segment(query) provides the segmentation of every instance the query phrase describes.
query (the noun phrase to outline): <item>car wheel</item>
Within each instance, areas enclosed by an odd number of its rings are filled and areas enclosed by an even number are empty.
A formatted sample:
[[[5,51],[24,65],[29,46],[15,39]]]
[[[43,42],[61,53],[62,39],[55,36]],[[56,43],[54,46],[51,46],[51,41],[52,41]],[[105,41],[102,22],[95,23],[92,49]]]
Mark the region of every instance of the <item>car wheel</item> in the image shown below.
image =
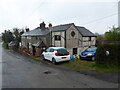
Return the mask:
[[[52,60],[53,65],[54,64],[58,64],[57,63],[55,59],[54,57]]]
[[[92,57],[92,61],[96,60],[95,59],[95,57]]]

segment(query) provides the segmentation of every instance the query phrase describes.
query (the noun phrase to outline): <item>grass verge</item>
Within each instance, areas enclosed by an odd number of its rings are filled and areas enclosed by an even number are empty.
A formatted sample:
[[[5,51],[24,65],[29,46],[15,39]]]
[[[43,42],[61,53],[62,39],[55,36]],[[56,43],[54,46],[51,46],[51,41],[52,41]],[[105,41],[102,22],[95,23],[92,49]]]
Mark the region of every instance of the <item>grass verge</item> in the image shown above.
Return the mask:
[[[57,66],[62,67],[67,67],[73,69],[80,69],[91,70],[103,72],[120,72],[120,67],[115,66],[111,66],[100,64],[96,64],[95,62],[91,61],[82,60],[78,59],[73,59],[68,63],[62,63]],[[31,59],[37,62],[40,62],[48,65],[52,65],[54,64],[50,64],[49,62],[46,62],[42,60],[36,59],[35,57],[29,56]]]
[[[120,72],[120,67],[115,66],[111,66],[100,64],[96,64],[95,62],[91,61],[81,60],[77,59],[73,59],[73,61],[72,59],[70,63],[63,63],[62,66],[63,66],[75,69],[84,69],[97,71],[104,72]]]
[[[37,62],[40,62],[48,65],[49,63],[43,61],[35,58],[35,57],[30,56],[28,57]]]
[[[3,47],[6,49],[10,49],[9,48],[7,43],[3,43],[2,46]]]

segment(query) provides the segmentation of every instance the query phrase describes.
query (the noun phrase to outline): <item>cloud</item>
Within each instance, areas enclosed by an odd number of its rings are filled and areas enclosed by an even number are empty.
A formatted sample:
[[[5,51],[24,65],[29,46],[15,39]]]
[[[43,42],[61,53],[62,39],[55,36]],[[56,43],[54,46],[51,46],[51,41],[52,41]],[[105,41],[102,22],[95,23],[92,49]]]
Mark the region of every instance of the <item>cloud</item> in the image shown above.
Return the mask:
[[[0,24],[2,27],[0,27],[1,30],[4,27],[11,29],[15,27],[19,27],[19,28],[27,26],[31,28],[29,29],[33,29],[40,25],[38,24],[43,21],[44,21],[47,23],[51,22],[53,25],[57,25],[65,23],[74,23],[78,25],[80,25],[83,23],[97,19],[106,16],[104,15],[109,15],[115,11],[117,10],[117,3],[113,3],[112,2],[116,2],[119,0],[89,0],[90,1],[86,0],[0,0]],[[97,23],[98,26],[94,26],[92,23],[93,26],[88,26],[86,27],[91,28],[100,31],[96,28],[102,27],[100,28],[104,28],[101,23],[101,26]],[[107,1],[111,2],[111,3],[107,3],[106,1]],[[115,23],[111,21],[111,23],[112,23],[114,24]],[[98,1],[99,1],[102,3],[98,3]],[[106,25],[108,25],[107,22]],[[104,1],[106,2],[105,4]],[[109,25],[111,25],[110,23]]]

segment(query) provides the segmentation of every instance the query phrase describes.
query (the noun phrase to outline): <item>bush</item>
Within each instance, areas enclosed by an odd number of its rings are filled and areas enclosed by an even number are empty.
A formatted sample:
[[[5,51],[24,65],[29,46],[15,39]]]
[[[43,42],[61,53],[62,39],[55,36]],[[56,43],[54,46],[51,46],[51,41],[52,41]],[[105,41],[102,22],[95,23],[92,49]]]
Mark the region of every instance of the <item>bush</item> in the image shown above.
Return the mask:
[[[120,65],[120,43],[112,44],[114,43],[110,44],[106,44],[98,46],[97,52],[96,55],[96,63],[99,64],[112,65],[118,65],[116,66]],[[111,52],[110,53],[107,57],[106,52],[107,51]]]
[[[9,49],[8,44],[9,43],[3,43],[2,45],[5,49]]]

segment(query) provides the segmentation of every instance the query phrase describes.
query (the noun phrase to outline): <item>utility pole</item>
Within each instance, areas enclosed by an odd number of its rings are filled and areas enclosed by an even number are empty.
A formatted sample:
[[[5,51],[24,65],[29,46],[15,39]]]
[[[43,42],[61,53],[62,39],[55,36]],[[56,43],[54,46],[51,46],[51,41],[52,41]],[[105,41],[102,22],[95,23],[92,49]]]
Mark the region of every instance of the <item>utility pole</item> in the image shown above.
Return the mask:
[[[118,26],[120,26],[120,0],[118,3]]]

